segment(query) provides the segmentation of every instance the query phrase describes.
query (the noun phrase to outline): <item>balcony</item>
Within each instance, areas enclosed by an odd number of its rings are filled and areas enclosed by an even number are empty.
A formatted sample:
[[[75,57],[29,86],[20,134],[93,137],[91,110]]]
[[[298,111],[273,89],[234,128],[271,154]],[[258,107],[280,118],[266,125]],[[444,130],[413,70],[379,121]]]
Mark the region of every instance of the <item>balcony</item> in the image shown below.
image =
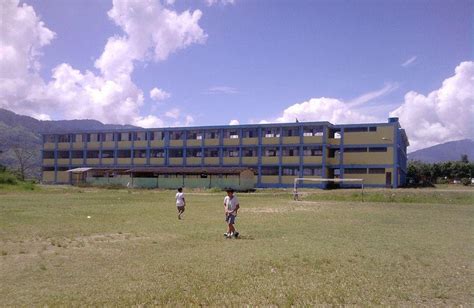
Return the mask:
[[[77,150],[82,150],[84,147],[84,143],[82,142],[76,142],[72,143],[72,149]]]
[[[50,143],[44,143],[44,149],[47,150],[54,150],[55,148],[55,143],[54,143],[48,142]]]
[[[254,165],[258,164],[258,157],[242,157],[242,164],[249,165]]]
[[[333,145],[340,145],[341,143],[341,139],[332,138],[328,138],[328,144]]]
[[[215,146],[219,145],[219,139],[215,138],[217,139],[205,139],[204,141],[204,145],[207,146]]]
[[[131,158],[117,158],[117,164],[120,165],[131,165]]]
[[[101,164],[106,165],[113,165],[114,163],[114,158],[103,158],[102,157]]]
[[[261,183],[266,184],[278,184],[279,182],[279,176],[261,176]]]
[[[338,165],[340,164],[339,157],[336,157],[332,158],[327,158],[326,160],[326,164],[331,165]]]
[[[70,143],[58,143],[58,150],[66,150],[70,149]]]
[[[57,159],[57,164],[60,165],[69,165],[69,158],[64,158],[66,159]]]
[[[187,140],[187,146],[201,146],[202,144],[202,140],[194,139],[189,139],[191,140]]]
[[[100,147],[100,142],[88,142],[87,145],[87,149],[99,149]]]
[[[282,159],[282,164],[299,164],[300,162],[300,157],[298,156],[283,156]]]
[[[52,165],[50,166],[54,165],[55,160],[53,159],[43,159],[43,163],[41,164],[46,165]]]
[[[303,164],[322,164],[322,156],[306,156],[304,157],[303,158]]]
[[[99,165],[100,161],[98,158],[88,158],[86,161],[86,165]]]
[[[102,144],[102,148],[107,148],[111,149],[115,148],[115,142],[113,141],[104,141]]]
[[[283,139],[282,143],[285,144],[299,144],[300,142],[300,137],[298,136],[290,136],[288,137],[283,137]]]
[[[169,165],[183,165],[183,158],[170,157],[168,163],[169,161]]]
[[[223,144],[226,146],[236,146],[240,144],[240,140],[239,138],[229,139],[231,138],[227,138],[223,139]]]
[[[201,157],[187,157],[186,160],[186,165],[201,165],[202,160]]]
[[[120,141],[118,142],[117,142],[119,150],[120,149],[130,149],[132,144],[132,142],[130,141]]]
[[[204,160],[204,164],[207,165],[219,165],[219,158],[217,157],[205,157]]]
[[[261,163],[264,164],[279,164],[279,157],[275,156],[276,157],[262,157],[261,159]]]
[[[134,158],[133,160],[133,164],[136,165],[146,165],[147,161],[147,159],[145,158]]]
[[[84,159],[82,158],[74,158],[71,160],[71,164],[74,165],[83,165]]]
[[[153,147],[164,147],[164,141],[162,140],[154,140],[150,142],[150,146]]]
[[[223,160],[223,164],[226,165],[238,165],[240,161],[241,160],[237,157],[224,157]]]
[[[245,145],[258,145],[258,138],[243,138],[242,140],[242,144]]]
[[[262,144],[267,145],[275,144],[279,144],[280,140],[280,137],[269,137],[265,138],[262,138]]]
[[[163,159],[165,158],[150,158],[150,164],[153,165],[164,165],[165,160]]]
[[[323,141],[323,137],[321,136],[304,136],[303,139],[303,143],[306,144],[321,144]]]

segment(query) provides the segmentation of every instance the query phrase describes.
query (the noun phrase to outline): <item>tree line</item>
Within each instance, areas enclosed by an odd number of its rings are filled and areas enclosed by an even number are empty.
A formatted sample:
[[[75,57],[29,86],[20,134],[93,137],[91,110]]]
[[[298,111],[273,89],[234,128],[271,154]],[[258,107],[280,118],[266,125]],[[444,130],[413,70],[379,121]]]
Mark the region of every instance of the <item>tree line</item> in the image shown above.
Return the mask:
[[[465,185],[469,185],[471,183],[471,179],[474,174],[474,163],[469,162],[467,155],[462,155],[460,161],[450,161],[438,163],[425,163],[417,160],[408,162],[407,175],[407,181],[408,185],[426,185],[451,183],[455,181],[459,181]]]

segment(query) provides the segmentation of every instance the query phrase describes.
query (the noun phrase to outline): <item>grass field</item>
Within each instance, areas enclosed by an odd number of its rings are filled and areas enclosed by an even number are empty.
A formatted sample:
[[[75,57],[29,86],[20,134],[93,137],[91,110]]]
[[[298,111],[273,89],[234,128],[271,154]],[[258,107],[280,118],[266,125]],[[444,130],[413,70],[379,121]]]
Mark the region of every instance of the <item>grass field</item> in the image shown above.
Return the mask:
[[[177,220],[173,191],[133,190],[118,190],[60,187],[41,187],[31,190],[0,189],[0,306],[61,305],[282,305],[347,304],[368,305],[472,305],[474,285],[474,189],[367,190],[362,204],[357,190],[318,191],[308,190],[303,192],[303,201],[293,201],[290,191],[266,190],[248,194],[238,194],[241,205],[237,226],[242,239],[225,239],[222,234],[226,231],[222,207],[223,193],[208,191],[185,191],[188,204],[184,220]]]

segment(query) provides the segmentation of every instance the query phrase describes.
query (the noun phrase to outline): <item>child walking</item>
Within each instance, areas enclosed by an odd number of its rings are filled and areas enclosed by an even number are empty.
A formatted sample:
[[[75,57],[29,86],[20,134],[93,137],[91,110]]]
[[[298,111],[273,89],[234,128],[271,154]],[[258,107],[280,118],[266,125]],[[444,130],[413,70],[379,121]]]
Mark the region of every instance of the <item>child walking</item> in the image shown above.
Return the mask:
[[[176,204],[178,212],[178,217],[179,221],[181,219],[181,215],[184,213],[186,204],[184,195],[182,187],[178,188],[178,192],[177,192],[175,197],[176,199]]]
[[[232,189],[226,189],[227,195],[224,199],[225,220],[228,226],[227,231],[224,235],[228,238],[234,237],[237,238],[239,234],[235,229],[234,225],[238,210],[240,207],[239,202],[237,198],[234,194],[234,190]]]

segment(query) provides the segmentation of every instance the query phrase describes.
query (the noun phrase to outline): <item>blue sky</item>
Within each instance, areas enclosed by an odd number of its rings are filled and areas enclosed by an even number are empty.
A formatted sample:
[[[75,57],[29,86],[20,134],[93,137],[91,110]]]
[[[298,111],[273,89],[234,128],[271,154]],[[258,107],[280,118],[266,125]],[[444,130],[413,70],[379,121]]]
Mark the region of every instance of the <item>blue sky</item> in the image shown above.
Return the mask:
[[[42,1],[26,0],[15,6],[18,13],[28,5],[34,12],[35,29],[45,28],[55,34],[39,44],[39,37],[31,37],[31,46],[36,46],[37,54],[26,53],[27,61],[38,63],[36,71],[29,69],[25,80],[31,78],[41,83],[41,91],[21,88],[8,97],[0,99],[0,107],[46,119],[95,118],[107,123],[128,123],[145,126],[203,125],[291,121],[297,118],[308,121],[328,120],[335,123],[385,121],[390,114],[399,116],[404,127],[414,130],[418,117],[428,114],[422,133],[408,132],[412,145],[420,147],[460,138],[472,138],[473,95],[469,89],[473,88],[474,6],[473,1],[269,1],[222,0],[170,1],[165,2],[121,0],[116,2],[102,0]],[[154,7],[156,11],[197,14],[183,22],[170,25],[157,22],[156,28],[130,33],[115,20],[125,11],[124,23],[141,28],[147,20],[128,13],[131,6],[137,10],[145,4]],[[109,38],[125,38],[131,51],[133,42],[144,43],[137,55],[122,61],[117,48],[106,55],[104,50]],[[118,83],[120,90],[107,92],[103,109],[97,109],[98,100],[85,93],[94,85],[104,93],[103,85],[109,78]],[[132,67],[120,81],[110,72],[115,65],[109,63],[97,65],[98,58],[108,59],[116,55],[115,63],[131,63]],[[448,122],[457,118],[452,111],[467,110],[467,128],[454,127]],[[154,44],[140,38],[134,41],[133,36],[151,36],[169,26]],[[171,46],[160,59],[153,58],[156,45]],[[152,100],[149,93],[155,87],[167,95]],[[467,97],[447,97],[443,93],[457,92],[467,92]],[[184,26],[185,38],[176,43],[177,31]],[[63,64],[68,64],[61,68],[61,81],[51,72]],[[114,6],[120,14],[113,18],[107,14]],[[72,79],[82,84],[72,91],[69,84]],[[28,42],[21,42],[17,46],[28,46]],[[2,80],[14,78],[6,74]],[[71,99],[64,99],[73,92]],[[17,42],[6,42],[14,46]]]

